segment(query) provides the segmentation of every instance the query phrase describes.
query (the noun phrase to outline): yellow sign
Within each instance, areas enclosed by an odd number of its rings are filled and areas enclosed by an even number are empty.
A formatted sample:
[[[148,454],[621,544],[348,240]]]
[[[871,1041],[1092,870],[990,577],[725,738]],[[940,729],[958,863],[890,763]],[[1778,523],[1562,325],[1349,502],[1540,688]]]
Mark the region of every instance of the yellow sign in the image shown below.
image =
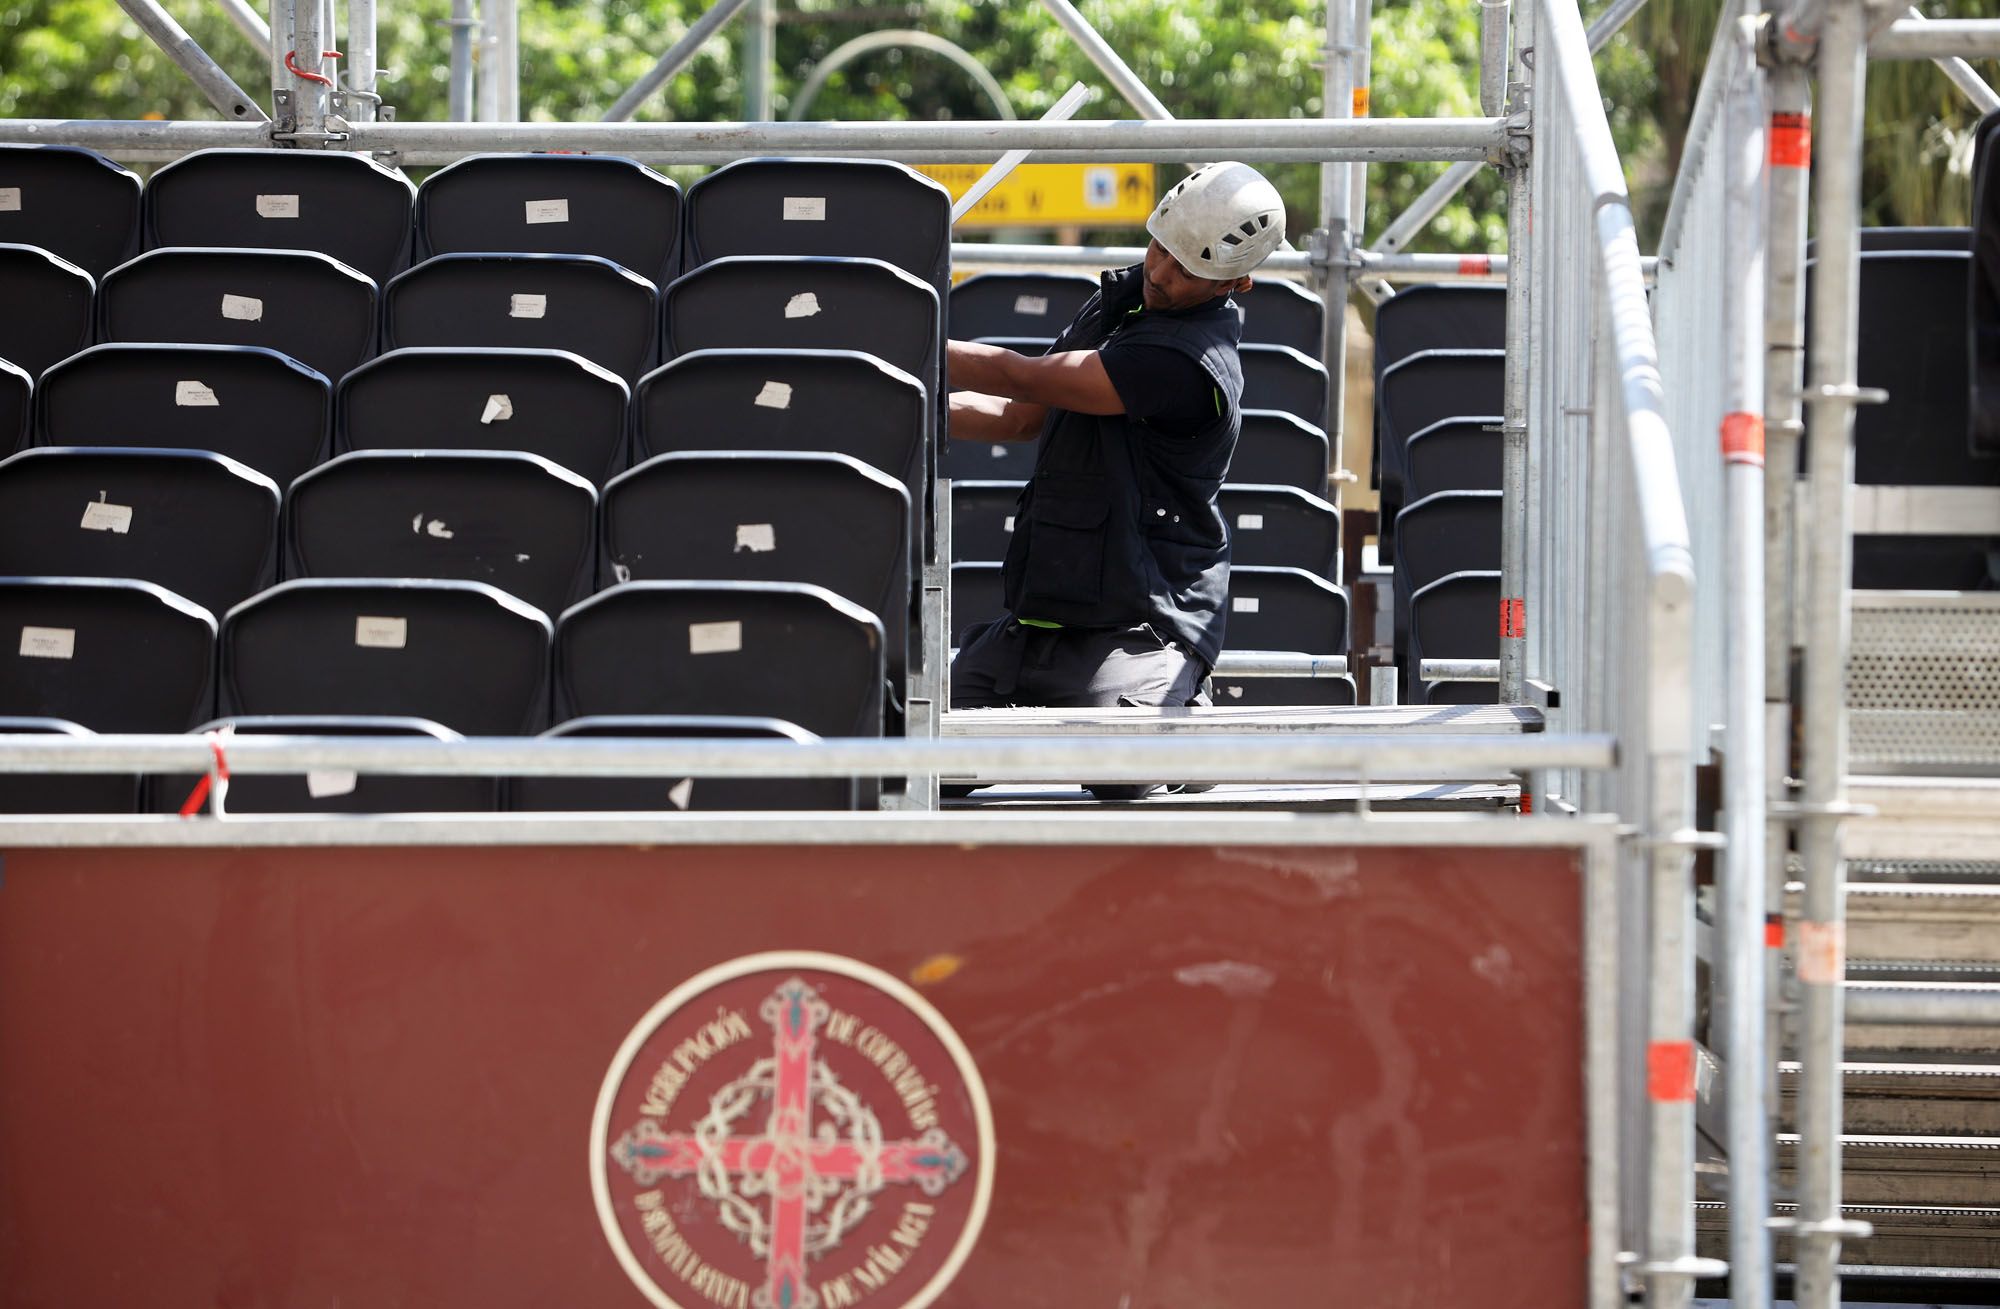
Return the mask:
[[[1150,214],[1157,196],[1153,164],[1038,164],[1030,162],[1017,167],[958,223],[965,228],[1086,226],[1090,227],[1140,226]],[[921,165],[917,170],[946,186],[955,200],[964,195],[987,170],[987,164]]]

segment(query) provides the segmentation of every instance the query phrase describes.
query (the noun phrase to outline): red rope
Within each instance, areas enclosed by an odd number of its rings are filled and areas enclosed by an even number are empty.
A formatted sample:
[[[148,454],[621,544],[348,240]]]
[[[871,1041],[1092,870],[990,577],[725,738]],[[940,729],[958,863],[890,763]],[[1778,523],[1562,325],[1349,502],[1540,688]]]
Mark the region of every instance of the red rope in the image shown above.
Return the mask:
[[[334,85],[334,80],[316,72],[308,71],[298,66],[295,60],[296,51],[287,51],[283,61],[286,68],[300,78],[328,86]],[[321,51],[322,58],[339,58],[343,57],[339,51]]]
[[[216,780],[227,782],[230,776],[220,734],[212,732],[206,735],[215,760],[215,767],[212,773],[201,776],[179,810],[180,816],[186,818],[197,816],[208,799],[212,784]]]

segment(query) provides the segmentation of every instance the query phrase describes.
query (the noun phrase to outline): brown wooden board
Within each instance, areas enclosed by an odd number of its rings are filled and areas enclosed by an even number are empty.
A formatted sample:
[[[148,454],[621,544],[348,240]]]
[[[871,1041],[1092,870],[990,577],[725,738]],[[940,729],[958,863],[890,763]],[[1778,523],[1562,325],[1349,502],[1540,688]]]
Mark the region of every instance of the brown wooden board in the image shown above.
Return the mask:
[[[663,999],[705,970],[766,951],[823,951],[889,974],[888,990],[836,971],[800,970],[827,1074],[810,1084],[814,1161],[831,1173],[862,1102],[885,1142],[939,1138],[861,1212],[795,1207],[818,1234],[792,1309],[896,1309],[935,1291],[942,1307],[1481,1306],[1581,1306],[1586,1272],[1580,854],[1563,849],[891,847],[14,850],[0,873],[0,1306],[645,1306],[599,1219],[590,1162],[641,1124],[647,1092],[689,1033],[712,1032],[649,1141],[699,1153],[700,1121],[754,1138],[766,1119],[754,1070],[785,1015],[770,976],[729,979],[653,1024]],[[690,1174],[641,1202],[636,1173],[613,1159],[604,1170],[639,1267],[671,1304],[748,1306],[770,1267]],[[991,1141],[948,1046],[961,1039],[990,1105]],[[983,1176],[991,1201],[960,1268],[948,1266]],[[928,1090],[891,1089],[898,1066],[865,1026],[905,1054]],[[777,1200],[734,1193],[736,1212],[775,1219]],[[946,1036],[892,993],[898,981],[934,1009]],[[731,1147],[729,1178],[755,1168],[755,1140]],[[607,1093],[607,1070],[630,1039],[633,1071]],[[608,1138],[592,1136],[599,1095],[614,1100]],[[834,1081],[854,1092],[841,1119],[821,1094]]]

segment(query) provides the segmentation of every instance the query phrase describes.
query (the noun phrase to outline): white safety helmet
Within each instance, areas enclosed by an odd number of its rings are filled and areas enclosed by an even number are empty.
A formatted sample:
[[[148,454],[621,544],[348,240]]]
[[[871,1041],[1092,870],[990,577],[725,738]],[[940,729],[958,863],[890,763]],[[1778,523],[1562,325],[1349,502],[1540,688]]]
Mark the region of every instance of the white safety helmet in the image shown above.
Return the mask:
[[[1276,188],[1256,170],[1240,162],[1219,162],[1201,167],[1168,190],[1146,222],[1147,231],[1194,276],[1215,280],[1232,280],[1250,274],[1284,241],[1285,213],[1282,199]]]

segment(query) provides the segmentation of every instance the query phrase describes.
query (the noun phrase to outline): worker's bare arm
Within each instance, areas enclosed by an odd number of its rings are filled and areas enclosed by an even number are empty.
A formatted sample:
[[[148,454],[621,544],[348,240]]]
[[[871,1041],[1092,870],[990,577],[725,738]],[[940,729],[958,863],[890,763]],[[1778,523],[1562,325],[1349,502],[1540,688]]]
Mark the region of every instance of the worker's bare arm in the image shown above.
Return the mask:
[[[1046,407],[1093,415],[1124,414],[1125,408],[1096,351],[1070,351],[1038,357],[1023,356],[1005,348],[958,341],[948,342],[947,361],[951,386]]]
[[[952,438],[991,442],[1023,442],[1035,440],[1043,427],[1047,406],[970,391],[955,391],[949,395],[949,434]]]

